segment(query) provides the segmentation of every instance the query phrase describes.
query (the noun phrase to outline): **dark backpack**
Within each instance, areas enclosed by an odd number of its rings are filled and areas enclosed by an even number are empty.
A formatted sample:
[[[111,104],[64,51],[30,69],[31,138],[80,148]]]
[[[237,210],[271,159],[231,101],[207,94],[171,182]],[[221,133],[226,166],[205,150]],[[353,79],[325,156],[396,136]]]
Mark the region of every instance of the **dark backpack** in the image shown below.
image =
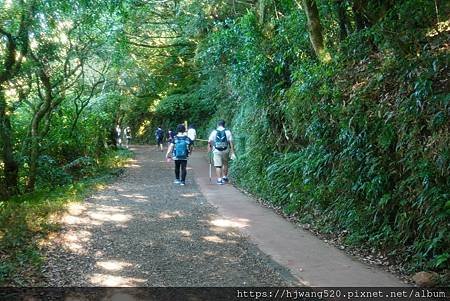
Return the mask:
[[[163,135],[163,131],[162,129],[158,129],[157,128],[156,133],[155,135],[157,139],[162,139]]]
[[[228,143],[226,133],[226,129],[222,130],[216,130],[216,137],[215,141],[214,148],[220,151],[223,151],[227,149],[228,147]]]
[[[184,160],[182,159],[187,159],[188,155],[188,150],[189,142],[187,137],[183,136],[184,137],[175,136],[174,143],[173,158],[180,160],[178,159]]]

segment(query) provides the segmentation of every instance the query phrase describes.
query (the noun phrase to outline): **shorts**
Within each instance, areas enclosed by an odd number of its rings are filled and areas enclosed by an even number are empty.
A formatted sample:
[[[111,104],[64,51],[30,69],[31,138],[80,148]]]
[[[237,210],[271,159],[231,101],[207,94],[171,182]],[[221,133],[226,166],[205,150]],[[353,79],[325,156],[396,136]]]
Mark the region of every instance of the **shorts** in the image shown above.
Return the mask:
[[[229,149],[222,151],[214,150],[213,153],[213,157],[214,167],[222,167],[223,164],[227,164],[228,163],[229,155]]]
[[[161,138],[157,138],[157,145],[163,144],[162,143],[162,139],[163,141],[162,136]]]

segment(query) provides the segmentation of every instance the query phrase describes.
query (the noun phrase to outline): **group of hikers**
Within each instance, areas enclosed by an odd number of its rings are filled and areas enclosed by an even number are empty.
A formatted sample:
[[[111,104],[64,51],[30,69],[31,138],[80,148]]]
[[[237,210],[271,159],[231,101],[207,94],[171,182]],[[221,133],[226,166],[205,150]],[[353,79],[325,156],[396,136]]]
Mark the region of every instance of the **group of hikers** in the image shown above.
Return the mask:
[[[131,135],[131,128],[128,126],[126,127],[122,130],[119,124],[117,124],[115,130],[115,138],[116,146],[120,146],[119,147],[123,146],[122,140],[123,141],[125,142],[124,146],[129,149],[129,145],[131,141],[132,136]]]
[[[175,166],[175,178],[174,183],[184,186],[187,172],[187,161],[189,156],[192,152],[196,138],[196,131],[194,126],[189,126],[187,132],[184,124],[179,124],[176,129],[176,134],[171,130],[168,131],[168,148],[165,156],[167,160],[173,159]],[[235,158],[232,134],[230,130],[225,128],[225,120],[219,120],[217,124],[217,128],[210,133],[208,140],[208,152],[211,156],[210,159],[215,167],[217,180],[215,181],[219,186],[229,182],[228,175],[228,161]],[[155,137],[158,149],[163,152],[164,131],[159,126],[155,132]]]

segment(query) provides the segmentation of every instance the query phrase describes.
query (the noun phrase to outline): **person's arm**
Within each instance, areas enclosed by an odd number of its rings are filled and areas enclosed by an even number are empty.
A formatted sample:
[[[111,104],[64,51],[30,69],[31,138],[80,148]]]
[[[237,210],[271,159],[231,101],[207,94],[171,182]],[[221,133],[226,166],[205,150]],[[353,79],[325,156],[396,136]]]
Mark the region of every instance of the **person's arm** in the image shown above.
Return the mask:
[[[173,143],[171,143],[168,148],[168,150],[166,154],[166,159],[169,158],[171,153],[172,153],[173,147]]]
[[[212,146],[214,134],[215,131],[213,131],[208,138],[208,144],[207,149],[208,147],[208,152],[211,152],[212,150]]]
[[[234,156],[234,146],[233,139],[231,131],[228,132],[229,135],[228,140],[230,148],[230,155]]]

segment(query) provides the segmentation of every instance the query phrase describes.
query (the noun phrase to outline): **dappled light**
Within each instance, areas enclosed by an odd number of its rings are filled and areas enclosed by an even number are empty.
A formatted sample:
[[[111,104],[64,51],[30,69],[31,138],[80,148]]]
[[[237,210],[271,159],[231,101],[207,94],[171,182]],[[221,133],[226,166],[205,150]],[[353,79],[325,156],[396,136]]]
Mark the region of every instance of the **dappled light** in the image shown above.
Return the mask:
[[[159,218],[164,219],[169,219],[174,218],[181,217],[185,216],[185,213],[182,212],[177,210],[177,211],[170,212],[166,211],[167,212],[162,212],[159,214]]]
[[[178,231],[182,236],[186,237],[190,237],[192,235],[191,232],[192,231],[186,230],[180,230]]]
[[[247,219],[235,218],[217,218],[215,219],[214,219],[209,222],[210,224],[219,228],[243,228],[248,227],[248,223],[251,222]]]
[[[132,159],[128,161],[126,166],[129,168],[140,168],[141,166],[142,165],[138,164],[138,161],[133,159]]]
[[[196,192],[194,193],[182,193],[181,196],[185,198],[193,198],[201,196],[201,194]]]
[[[147,200],[148,198],[149,197],[139,194],[123,194],[121,195],[127,198],[138,199]]]
[[[127,262],[121,261],[112,260],[108,261],[100,261],[96,263],[96,265],[106,270],[111,271],[119,271],[129,267],[133,265],[132,264]]]
[[[132,215],[126,214],[117,213],[113,213],[95,212],[91,212],[93,213],[88,213],[88,217],[89,216],[94,220],[102,221],[104,222],[108,221],[113,222],[118,222],[123,223],[129,221],[132,217]]]
[[[308,231],[325,231],[342,251],[367,250],[380,258],[373,262],[393,271],[434,271],[443,279],[450,266],[448,213],[450,124],[448,99],[449,81],[449,1],[393,0],[206,1],[202,0],[38,1],[0,0],[0,250],[0,285],[4,277],[16,285],[38,268],[41,249],[56,247],[45,241],[53,238],[64,260],[79,260],[80,268],[89,269],[90,285],[139,285],[144,275],[124,273],[138,268],[141,258],[168,254],[169,259],[152,262],[156,276],[172,266],[185,268],[193,261],[205,262],[206,251],[216,251],[221,265],[233,256],[217,249],[238,248],[243,236],[258,225],[240,202],[223,210],[235,188],[244,189],[271,210],[287,214],[289,220],[308,222]],[[174,159],[187,159],[187,179],[175,186]],[[182,281],[175,272],[171,279]],[[203,160],[198,170],[196,160]],[[99,253],[103,258],[88,256]]]
[[[138,286],[146,281],[145,279],[132,277],[115,276],[113,275],[95,273],[90,279],[90,283],[98,286],[111,287],[127,287]]]
[[[121,196],[125,197],[130,200],[134,202],[143,203],[143,202],[147,202],[149,201],[149,197],[141,194],[122,194]]]
[[[85,244],[90,241],[92,234],[90,233],[92,232],[80,230],[82,231],[70,231],[62,234],[62,242],[63,246],[72,252],[80,254],[82,254],[86,253]]]
[[[100,205],[96,207],[96,211],[107,212],[124,212],[126,209],[126,207],[118,206]]]
[[[236,243],[236,241],[228,240],[223,239],[218,236],[214,235],[212,236],[205,236],[201,238],[204,240],[210,242],[222,244],[225,243]]]
[[[65,215],[62,219],[61,221],[62,223],[71,225],[78,224],[88,224],[95,225],[97,226],[102,224],[102,222],[97,220],[90,219],[89,217],[81,217],[69,215]]]
[[[98,200],[108,200],[117,201],[118,199],[114,197],[109,196],[97,195],[96,196],[92,196],[93,199]]]
[[[82,211],[78,208],[72,210],[76,215],[67,214],[62,218],[62,222],[66,224],[87,224],[94,225],[98,226],[105,222],[109,222],[124,223],[128,221],[132,218],[132,215],[123,213],[124,209],[119,207],[107,206],[100,206],[94,211],[90,211],[81,216]],[[86,208],[82,209],[86,211]]]
[[[72,203],[67,206],[67,211],[69,214],[74,216],[79,215],[86,210],[86,206],[85,204],[77,203]]]

